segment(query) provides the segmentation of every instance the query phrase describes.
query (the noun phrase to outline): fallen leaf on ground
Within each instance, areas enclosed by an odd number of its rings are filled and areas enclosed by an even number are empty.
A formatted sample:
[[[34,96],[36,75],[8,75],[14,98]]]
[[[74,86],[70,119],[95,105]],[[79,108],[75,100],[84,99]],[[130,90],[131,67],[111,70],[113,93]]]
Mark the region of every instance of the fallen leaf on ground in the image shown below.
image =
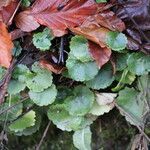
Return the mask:
[[[0,65],[7,68],[10,66],[11,58],[12,60],[12,55],[11,55],[12,53],[13,45],[10,34],[8,32],[5,24],[1,22],[0,23]]]
[[[0,3],[0,9],[3,7],[7,7],[5,6],[9,5],[10,2],[14,0],[1,0]]]
[[[102,12],[101,12],[93,16],[90,16],[83,22],[82,27],[87,27],[94,23],[96,25],[102,27],[104,27],[110,30],[114,31],[118,31],[122,32],[125,28],[125,25],[123,21],[115,15],[115,13],[109,10],[107,10]]]
[[[117,16],[121,18],[125,23],[127,27],[126,30],[127,35],[129,36],[128,41],[128,48],[132,50],[141,50],[146,53],[150,53],[150,45],[147,49],[147,45],[149,45],[150,41],[150,5],[150,1],[148,0],[136,0],[134,1],[129,1],[124,3],[120,3],[117,8],[116,11]]]
[[[118,95],[114,93],[95,93],[96,97],[96,100],[90,112],[92,114],[97,116],[104,115],[102,114],[107,113],[114,108],[115,104],[114,103],[115,97]]]
[[[89,50],[92,57],[96,62],[99,68],[101,68],[104,64],[108,62],[111,56],[111,50],[107,47],[105,43],[106,43],[107,34],[110,30],[107,29],[103,27],[99,27],[99,25],[96,25],[96,22],[88,22],[84,25],[79,27],[73,28],[71,28],[71,31],[78,35],[82,35],[83,36],[89,40],[91,40],[88,42],[89,46]]]
[[[46,1],[40,0],[36,0],[34,4],[27,10],[20,13],[16,18],[16,23],[17,27],[18,27],[24,31],[30,32],[36,29],[41,25],[44,25],[50,28],[53,32],[55,36],[61,36],[68,32],[67,31],[66,29],[71,28],[78,26],[80,26],[89,16],[97,14],[100,11],[107,9],[107,7],[106,3],[102,3],[98,4],[93,0],[79,0],[81,1],[76,0],[68,1],[64,2],[64,0],[44,0]]]
[[[101,68],[104,64],[108,62],[111,56],[111,51],[108,47],[106,43],[108,34],[111,30],[114,31],[122,31],[125,29],[125,25],[124,24],[121,20],[117,18],[113,12],[109,11],[105,11],[103,12],[89,17],[83,22],[81,26],[74,28],[70,28],[71,31],[76,34],[81,35],[85,37],[92,42],[89,42],[89,49],[92,56],[94,60],[96,60],[98,67]]]
[[[0,11],[0,21],[1,21],[8,25],[11,25],[12,21],[11,16],[12,18],[16,10],[19,3],[18,0],[15,0],[11,1],[13,0],[9,1],[11,0],[8,1],[10,2],[6,4],[8,5],[3,5],[5,6],[1,8]],[[6,1],[7,3],[8,0]]]
[[[105,28],[99,27],[95,27],[93,24],[92,27],[88,28],[80,27],[72,28],[71,31],[78,35],[82,35],[83,36],[89,40],[99,45],[103,48],[106,47],[106,43],[105,45],[107,33],[109,32],[109,30]]]
[[[23,31],[19,29],[16,29],[10,32],[12,40],[15,40],[23,37],[27,35],[30,35],[30,33],[24,32]]]
[[[61,66],[54,64],[51,63],[45,60],[41,60],[40,63],[40,65],[41,67],[46,69],[56,74],[61,74],[62,72],[65,68]]]
[[[96,44],[92,42],[89,42],[89,50],[92,57],[96,62],[99,68],[100,68],[109,61],[109,60],[111,56],[111,50],[109,48],[105,47],[103,48]]]
[[[115,93],[96,93],[96,97],[98,97],[96,99],[98,104],[101,105],[106,105],[111,103],[116,99],[114,98],[118,95]]]

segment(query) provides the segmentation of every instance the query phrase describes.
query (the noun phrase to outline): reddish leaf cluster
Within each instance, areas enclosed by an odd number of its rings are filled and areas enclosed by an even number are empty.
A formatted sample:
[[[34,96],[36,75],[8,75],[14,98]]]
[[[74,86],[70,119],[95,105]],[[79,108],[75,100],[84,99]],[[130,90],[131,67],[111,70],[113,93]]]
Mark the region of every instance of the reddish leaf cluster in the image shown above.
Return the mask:
[[[16,21],[16,25],[24,31],[28,31],[28,32],[32,31],[36,29],[41,25],[39,24],[47,26],[51,29],[52,29],[55,36],[60,36],[64,35],[67,31],[66,30],[67,28],[71,28],[79,26],[85,21],[85,19],[92,15],[96,14],[101,10],[105,8],[105,4],[98,4],[93,0],[79,0],[81,1],[75,0],[70,1],[68,0],[67,1],[61,0],[36,0],[35,2],[30,9],[27,10],[22,12],[17,16]]]
[[[22,32],[22,31],[30,32],[37,29],[41,25],[49,27],[53,32],[56,37],[62,36],[68,32],[68,29],[77,34],[85,36],[89,41],[90,39],[89,45],[89,49],[92,56],[96,61],[99,67],[103,65],[109,60],[111,55],[111,51],[105,44],[106,35],[110,30],[117,31],[124,31],[125,27],[124,23],[118,18],[117,18],[113,12],[108,9],[113,5],[110,3],[97,3],[93,0],[65,0],[36,0],[31,7],[24,11],[20,13],[16,16],[15,20],[17,27],[23,31],[18,30],[15,33],[17,34]],[[1,22],[5,23],[9,26],[19,5],[17,0],[7,0],[6,2],[2,1],[0,6],[1,10],[0,9]],[[9,58],[7,55],[7,66],[6,64],[3,66],[8,67],[11,59],[11,53],[12,45],[10,48],[6,47],[2,49],[9,53]],[[13,39],[17,38],[12,31]],[[11,41],[10,36],[7,40]],[[3,43],[3,48],[5,43]],[[47,66],[47,64],[44,65]]]

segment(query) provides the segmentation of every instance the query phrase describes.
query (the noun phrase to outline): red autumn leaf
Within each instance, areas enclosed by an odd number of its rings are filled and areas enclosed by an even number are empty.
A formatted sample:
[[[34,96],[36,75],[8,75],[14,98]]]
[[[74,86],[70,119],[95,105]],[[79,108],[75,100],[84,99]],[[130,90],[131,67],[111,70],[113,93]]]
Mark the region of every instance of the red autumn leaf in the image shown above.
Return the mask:
[[[109,30],[105,28],[99,27],[95,27],[94,25],[89,28],[81,28],[79,27],[71,29],[75,34],[82,35],[85,37],[89,40],[90,40],[89,43],[89,50],[91,54],[91,55],[96,62],[99,68],[101,68],[104,64],[108,62],[111,56],[111,51],[105,44],[107,33],[111,30]],[[93,42],[90,42],[91,41]]]
[[[101,9],[101,11],[105,9],[106,4],[104,3],[97,4],[94,0],[70,0],[72,1],[66,0],[68,1],[60,0],[36,0],[35,2],[30,9],[27,10],[20,13],[16,18],[16,23],[17,27],[18,27],[24,31],[30,32],[38,28],[39,24],[44,25],[52,29],[55,36],[61,36],[65,34],[67,32],[66,29],[76,27],[81,25],[86,19],[88,17],[97,14]]]
[[[23,32],[23,31],[19,29],[16,29],[10,32],[11,36],[12,41],[13,40],[17,40],[15,39],[21,38],[27,35],[29,35],[31,34],[27,32]]]
[[[70,28],[70,30],[76,34],[81,35],[85,37],[92,42],[89,42],[89,49],[91,54],[93,58],[96,62],[99,68],[101,68],[104,64],[108,62],[111,56],[111,50],[107,47],[106,42],[107,34],[110,30],[117,31],[123,31],[125,28],[125,26],[123,22],[115,16],[113,12],[109,11],[105,11],[105,12],[91,16],[86,19],[81,26],[74,28]]]
[[[81,35],[85,37],[92,42],[89,42],[89,49],[91,54],[93,58],[96,62],[99,67],[101,68],[104,64],[108,62],[111,56],[111,50],[106,46],[106,42],[107,34],[110,30],[115,31],[122,31],[125,29],[125,25],[123,21],[115,16],[115,15],[112,11],[104,10],[106,11],[101,11],[101,12],[92,16],[90,16],[79,26],[75,28],[70,28],[70,30],[76,34]]]
[[[16,17],[16,23],[17,27],[21,29],[22,31],[29,32],[37,29],[40,25],[32,15],[31,16],[29,11],[25,11],[21,13]]]
[[[46,69],[56,74],[58,74],[62,73],[62,72],[64,69],[64,67],[54,64],[51,63],[45,60],[41,60],[40,63],[40,65],[41,67]]]
[[[109,61],[109,60],[111,56],[111,50],[109,48],[105,47],[103,48],[96,44],[92,42],[89,42],[89,50],[91,54],[91,55],[96,62],[99,68],[100,68]]]
[[[0,23],[0,65],[7,68],[11,65],[10,64],[12,57],[11,55],[12,51],[13,45],[10,34],[8,32],[5,24],[1,22]]]
[[[76,34],[81,35],[82,35],[88,39],[98,44],[102,47],[103,47],[107,46],[105,45],[107,33],[111,30],[116,31],[123,31],[125,29],[125,25],[123,21],[118,18],[117,18],[113,12],[109,11],[104,11],[104,12],[97,14],[93,16],[88,17],[82,24],[81,26],[74,28],[70,28],[70,30]]]
[[[2,7],[7,7],[5,6],[9,5],[10,2],[14,0],[0,0],[0,11]]]
[[[102,48],[106,47],[105,42],[107,34],[110,30],[107,30],[109,29],[98,27],[92,26],[89,28],[83,28],[81,27],[73,28],[70,30],[76,34],[81,35],[88,39],[88,40],[92,41],[97,44],[101,46]]]
[[[118,31],[123,32],[121,31],[125,30],[125,25],[123,21],[116,16],[114,12],[110,11],[106,10],[108,11],[105,11],[97,15],[96,15],[93,17],[97,23],[98,24],[103,27],[107,28],[113,31]]]
[[[0,11],[0,21],[4,22],[5,24],[10,25],[12,23],[12,19],[14,19],[10,17],[14,17],[14,12],[15,14],[18,4],[18,0],[14,0],[12,1],[8,1],[10,2],[6,4],[8,5],[3,5],[5,6],[1,8]]]

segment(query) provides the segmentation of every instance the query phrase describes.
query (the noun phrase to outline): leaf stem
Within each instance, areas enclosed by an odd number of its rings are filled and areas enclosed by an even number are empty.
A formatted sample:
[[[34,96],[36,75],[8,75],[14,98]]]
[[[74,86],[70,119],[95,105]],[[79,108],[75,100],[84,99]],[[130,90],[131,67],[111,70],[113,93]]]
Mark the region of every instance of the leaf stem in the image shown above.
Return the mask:
[[[15,107],[21,103],[27,100],[29,97],[27,97],[29,96],[25,97],[21,100],[15,104],[0,112],[0,116],[1,115]]]
[[[15,15],[19,8],[21,4],[22,0],[20,0],[20,1],[17,6],[9,20],[8,19],[7,25],[9,25],[12,21]]]
[[[44,139],[46,136],[51,123],[51,121],[49,121],[46,128],[40,141],[37,147],[36,146],[36,150],[40,150],[40,148],[44,140]]]
[[[58,65],[60,62],[64,63],[64,37],[61,37],[61,39],[59,51],[59,56]]]

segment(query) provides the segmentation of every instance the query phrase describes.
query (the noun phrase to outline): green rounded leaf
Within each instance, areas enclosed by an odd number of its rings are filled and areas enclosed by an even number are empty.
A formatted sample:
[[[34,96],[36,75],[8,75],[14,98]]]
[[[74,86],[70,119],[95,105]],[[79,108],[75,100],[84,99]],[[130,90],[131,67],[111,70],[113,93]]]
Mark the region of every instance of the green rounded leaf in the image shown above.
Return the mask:
[[[10,121],[14,120],[15,119],[20,115],[22,114],[23,106],[22,102],[21,104],[19,104],[7,111],[7,120]],[[19,102],[20,98],[20,96],[16,96],[16,95],[14,96],[9,96],[6,100],[6,102],[2,103],[0,106],[0,112],[2,112],[2,111],[7,109],[18,102]],[[0,119],[1,121],[5,121],[6,119],[6,112],[0,115]]]
[[[127,43],[127,39],[125,35],[123,33],[115,32],[110,31],[107,35],[106,42],[106,43],[112,50],[116,51],[120,51],[126,48]]]
[[[104,113],[108,113],[111,109],[112,111],[113,105],[100,105],[96,102],[95,102],[92,108],[89,113],[94,114],[92,115],[100,116],[104,114]]]
[[[32,65],[32,71],[34,72],[32,76],[26,81],[27,86],[31,91],[36,92],[41,92],[48,88],[52,85],[52,80],[53,78],[51,72],[47,70],[40,67],[38,67],[40,66],[36,63]]]
[[[129,57],[127,61],[127,63],[129,71],[138,75],[142,75],[147,74],[150,70],[150,58],[147,54],[146,56],[145,54],[140,52],[141,53],[132,53]]]
[[[43,91],[52,85],[52,79],[53,79],[51,74],[50,72],[45,70],[43,73],[39,73],[34,76],[26,81],[27,87],[31,90],[35,92],[41,92]]]
[[[127,60],[129,56],[128,52],[127,54],[119,53],[118,54],[117,53],[115,57],[116,61],[116,69],[117,71],[121,71],[125,69],[127,66]]]
[[[41,116],[38,114],[37,113],[35,120],[35,125],[30,127],[28,127],[22,131],[20,132],[15,133],[15,135],[20,136],[24,135],[27,136],[31,135],[39,130],[41,123]]]
[[[131,115],[133,119],[132,119],[127,115],[123,113],[121,114],[125,115],[125,116],[127,120],[128,121],[132,124],[136,126],[137,125],[141,125],[139,126],[143,125],[143,114],[144,114],[146,109],[144,100],[144,96],[142,96],[139,92],[132,88],[127,88],[126,86],[126,88],[120,91],[119,94],[119,95],[116,102],[122,109],[130,115]]]
[[[122,115],[125,116],[126,120],[130,122],[132,124],[136,126],[138,125],[139,126],[143,127],[145,124],[145,117],[148,111],[149,111],[150,97],[149,92],[150,94],[150,76],[148,75],[144,75],[140,77],[139,76],[137,82],[136,89],[131,88],[127,88],[127,87],[119,92],[119,95],[117,99],[116,104],[120,107],[118,107]]]
[[[46,106],[53,103],[55,101],[57,94],[57,90],[55,86],[56,85],[52,85],[51,87],[41,92],[37,92],[29,91],[29,95],[31,100],[36,104],[40,106]]]
[[[17,81],[18,80],[11,80],[8,86],[8,89],[7,90],[9,94],[14,95],[18,93],[19,93],[25,89],[26,85],[25,83]]]
[[[82,36],[76,36],[72,38],[70,43],[70,47],[71,51],[70,50],[70,55],[72,55],[78,59],[79,60],[83,62],[87,62],[93,60],[91,56],[90,55],[88,46],[88,42],[87,39]]]
[[[81,123],[80,126],[81,127],[77,130],[80,130],[87,127],[88,125],[89,127],[92,123],[93,125],[93,123],[97,118],[97,116],[95,115],[89,114],[89,113],[82,118],[84,118]]]
[[[23,65],[24,64],[19,64],[15,69],[12,76],[13,76],[13,78],[20,81],[20,82],[24,82],[25,83],[27,81],[29,81],[27,80],[33,76],[33,75],[27,66]]]
[[[66,130],[67,131],[78,130],[83,119],[82,117],[72,116],[66,111],[64,105],[60,104],[55,104],[57,105],[52,105],[49,107],[48,114],[48,118],[53,121],[54,124],[60,129],[64,131]]]
[[[81,130],[76,131],[73,135],[73,142],[76,148],[78,148],[80,150],[91,150],[91,142],[92,134],[90,130],[90,127],[87,127]]]
[[[34,126],[35,122],[35,118],[36,116],[34,111],[32,110],[30,111],[23,116],[19,119],[18,119],[12,123],[11,124],[9,127],[10,130],[16,132],[22,131],[28,127]]]
[[[97,74],[99,69],[98,68],[95,62],[92,61],[88,62],[84,62],[84,63],[78,60],[73,57],[69,57],[67,60],[66,65],[68,70],[69,76],[73,79],[77,81],[87,81],[93,79]]]
[[[31,0],[22,0],[22,2],[21,0],[22,6],[27,7],[29,7],[31,3]]]
[[[92,91],[90,91],[90,89],[85,86],[77,86],[76,88],[75,86],[74,92],[73,90],[74,95],[69,97],[65,100],[65,106],[67,111],[68,109],[69,114],[72,115],[79,116],[83,116],[89,112],[93,105],[95,98],[95,97]]]
[[[115,78],[114,77],[112,68],[110,64],[107,64],[100,69],[98,74],[91,80],[86,82],[86,85],[91,88],[99,90],[100,89],[104,89],[111,85]]]
[[[49,50],[51,45],[51,41],[53,38],[53,36],[51,32],[48,28],[46,28],[42,31],[44,32],[40,32],[33,35],[33,42],[34,46],[42,51],[44,51]]]

